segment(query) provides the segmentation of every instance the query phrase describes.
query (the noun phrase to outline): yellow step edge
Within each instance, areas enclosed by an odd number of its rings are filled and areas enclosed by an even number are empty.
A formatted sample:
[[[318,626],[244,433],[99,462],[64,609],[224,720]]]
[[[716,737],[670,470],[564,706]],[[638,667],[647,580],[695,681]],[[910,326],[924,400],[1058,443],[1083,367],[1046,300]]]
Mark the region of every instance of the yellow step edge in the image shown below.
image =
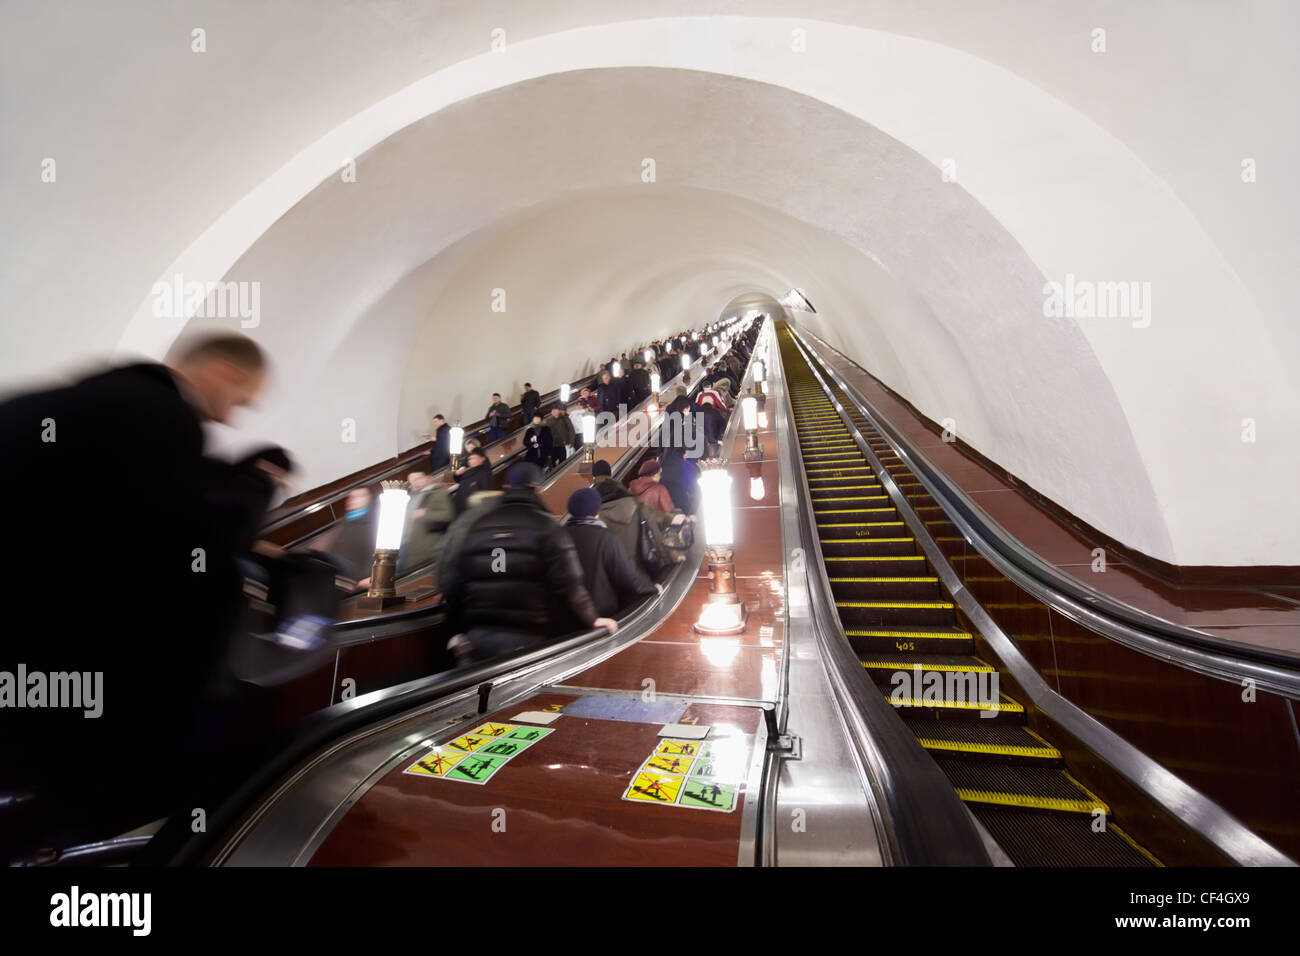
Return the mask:
[[[923,747],[948,751],[1006,756],[1014,756],[1035,757],[1045,759],[1060,759],[1061,753],[1053,747],[1033,747],[1029,746],[985,744],[927,738],[917,738]]]
[[[816,511],[816,515],[847,514],[880,513],[892,512],[896,510],[891,507],[884,507],[882,508],[859,508],[837,509],[824,509]]]
[[[818,522],[817,527],[831,528],[838,527],[894,527],[903,525],[905,523],[901,521],[850,522],[846,522],[826,523]]]
[[[888,494],[881,494],[879,495],[853,496],[841,496],[829,497],[813,500],[814,509],[818,503],[830,502],[853,501],[882,500],[888,500]]]
[[[1163,868],[1164,864],[1131,838],[1120,828],[1113,824],[1109,824],[1107,828],[1116,833],[1138,852],[1144,856],[1156,866]]]
[[[881,487],[878,483],[872,484],[852,486],[847,486],[825,489],[820,489],[826,491],[869,490],[877,489]],[[832,480],[844,480],[842,479],[829,479]],[[832,499],[820,499],[823,500],[834,500]]]
[[[1021,794],[984,791],[955,788],[958,795],[963,801],[1029,808],[1092,814],[1095,809],[1101,808],[1106,815],[1110,815],[1110,808],[1105,803]]]
[[[881,608],[904,609],[950,609],[954,606],[948,602],[875,602],[837,601],[835,606],[850,608]]]
[[[988,673],[994,670],[987,665],[928,664],[921,665],[923,671],[959,672],[975,673]],[[862,662],[863,668],[890,669],[905,671],[913,671],[918,662]]]
[[[824,561],[899,561],[903,560],[912,561],[917,561],[924,560],[924,556],[918,555],[889,555],[887,556],[834,556],[824,558]]]
[[[938,577],[828,577],[829,582],[844,583],[882,583],[886,582],[903,583],[937,583]]]
[[[875,629],[848,629],[844,632],[849,636],[907,638],[934,639],[970,640],[973,635],[969,632],[902,631],[898,631]]]
[[[892,543],[913,542],[915,539],[911,537],[881,537],[877,538],[861,538],[839,539],[821,539],[821,544],[842,543],[848,544],[877,543]]]
[[[993,711],[1001,713],[1023,713],[1023,706],[1005,697],[1000,703],[983,703],[976,701],[928,701],[923,698],[907,697],[895,697],[891,694],[888,699],[897,708],[906,708],[940,710],[962,710]]]

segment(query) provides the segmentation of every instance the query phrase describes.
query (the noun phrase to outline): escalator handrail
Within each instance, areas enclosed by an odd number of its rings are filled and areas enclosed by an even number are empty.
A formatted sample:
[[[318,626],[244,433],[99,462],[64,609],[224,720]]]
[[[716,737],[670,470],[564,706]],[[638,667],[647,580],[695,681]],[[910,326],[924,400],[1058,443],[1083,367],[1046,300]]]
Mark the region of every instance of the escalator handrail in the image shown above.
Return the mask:
[[[1185,826],[1239,865],[1292,866],[1296,863],[1259,836],[1230,813],[1048,685],[1012,639],[964,585],[903,492],[887,470],[811,360],[813,352],[801,341],[795,340],[872,469],[953,600],[986,641],[1034,707]],[[879,425],[861,408],[870,425],[879,431]],[[853,394],[841,386],[846,396],[856,401]]]
[[[829,376],[850,397],[962,534],[997,570],[1042,603],[1091,630],[1135,650],[1209,676],[1238,683],[1249,677],[1259,687],[1292,699],[1300,699],[1300,654],[1220,640],[1208,633],[1163,618],[1108,595],[1059,570],[1005,529],[894,426],[863,394],[836,371],[823,363]],[[802,338],[805,334],[834,349],[818,337],[791,324],[792,333]]]
[[[788,389],[781,410],[789,425],[785,451],[794,474],[802,542],[806,550],[805,570],[809,597],[809,615],[851,744],[864,770],[877,818],[882,853],[890,865],[989,866],[992,862],[970,815],[945,776],[865,672],[842,626],[826,574],[806,470],[796,434]],[[779,344],[774,334],[771,352],[781,361]]]

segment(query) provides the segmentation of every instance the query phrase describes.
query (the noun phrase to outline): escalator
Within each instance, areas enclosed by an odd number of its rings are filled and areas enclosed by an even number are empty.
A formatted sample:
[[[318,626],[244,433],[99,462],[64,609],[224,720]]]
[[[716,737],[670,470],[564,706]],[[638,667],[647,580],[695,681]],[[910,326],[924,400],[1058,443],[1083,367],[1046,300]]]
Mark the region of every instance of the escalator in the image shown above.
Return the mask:
[[[1072,777],[1059,749],[1029,728],[1023,703],[998,691],[998,668],[979,656],[974,636],[894,505],[873,465],[864,454],[783,322],[778,327],[778,341],[787,378],[796,433],[816,521],[821,556],[843,630],[865,670],[952,785],[957,794],[1015,866],[1159,866],[1159,862],[1119,827],[1108,804]],[[949,526],[924,489],[847,397],[830,388],[885,470],[939,541]]]

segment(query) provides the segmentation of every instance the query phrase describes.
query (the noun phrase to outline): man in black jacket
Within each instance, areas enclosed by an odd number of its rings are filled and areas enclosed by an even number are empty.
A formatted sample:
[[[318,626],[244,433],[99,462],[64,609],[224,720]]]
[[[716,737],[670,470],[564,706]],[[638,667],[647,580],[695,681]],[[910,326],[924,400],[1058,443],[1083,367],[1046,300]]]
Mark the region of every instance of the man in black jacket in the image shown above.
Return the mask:
[[[119,833],[177,809],[185,786],[201,778],[206,765],[197,741],[210,712],[204,693],[215,684],[242,604],[242,578],[235,559],[256,519],[230,514],[247,492],[213,487],[232,471],[204,459],[202,421],[228,422],[234,409],[249,404],[264,386],[266,361],[258,345],[241,335],[218,333],[182,342],[168,364],[143,363],[111,369],[68,386],[25,395],[0,404],[0,448],[4,448],[3,499],[11,504],[6,531],[13,546],[1,550],[4,579],[21,591],[0,633],[0,673],[82,674],[83,693],[101,687],[96,707],[0,708],[0,853],[23,850],[20,841],[48,846]],[[83,472],[92,468],[97,499],[108,504],[90,514],[47,496],[33,496],[33,487],[56,476]]]
[[[430,465],[433,473],[447,467],[450,463],[451,456],[450,449],[450,439],[451,427],[446,421],[444,415],[436,414],[433,418],[434,430],[433,437],[434,443],[430,453]]]
[[[650,580],[627,555],[619,541],[598,517],[602,502],[600,493],[593,487],[576,489],[568,499],[569,518],[565,526],[572,539],[584,572],[584,581],[598,613],[611,618],[640,598],[654,594],[663,588]]]
[[[496,484],[491,465],[483,449],[476,447],[467,453],[467,468],[457,478],[458,484],[453,496],[457,516],[463,513],[467,510],[471,496],[477,492],[495,490]]]
[[[517,463],[508,471],[505,493],[482,507],[473,508],[454,522],[446,537],[438,575],[455,629],[464,636],[454,647],[459,665],[470,665],[533,647],[576,630],[606,628],[611,634],[617,630],[617,622],[599,616],[583,583],[582,568],[571,539],[547,509],[535,491],[542,481],[542,470],[529,463]]]
[[[531,383],[525,383],[525,390],[521,397],[522,422],[527,423],[531,423],[535,412],[537,411],[541,404],[541,399],[539,393],[533,389]]]
[[[502,402],[500,393],[492,393],[492,403],[484,416],[488,427],[488,443],[499,441],[505,437],[510,416],[509,406]]]

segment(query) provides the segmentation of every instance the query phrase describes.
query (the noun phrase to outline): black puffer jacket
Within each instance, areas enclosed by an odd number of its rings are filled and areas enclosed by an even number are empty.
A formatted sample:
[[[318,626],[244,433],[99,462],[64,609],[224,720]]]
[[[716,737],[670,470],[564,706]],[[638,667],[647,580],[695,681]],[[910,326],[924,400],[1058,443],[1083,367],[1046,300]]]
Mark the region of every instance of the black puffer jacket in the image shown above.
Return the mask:
[[[529,489],[511,489],[484,507],[473,507],[453,523],[445,541],[438,575],[458,632],[479,628],[530,632],[546,636],[558,636],[590,626],[599,615],[583,582],[583,570],[569,534],[551,515],[535,492]]]

